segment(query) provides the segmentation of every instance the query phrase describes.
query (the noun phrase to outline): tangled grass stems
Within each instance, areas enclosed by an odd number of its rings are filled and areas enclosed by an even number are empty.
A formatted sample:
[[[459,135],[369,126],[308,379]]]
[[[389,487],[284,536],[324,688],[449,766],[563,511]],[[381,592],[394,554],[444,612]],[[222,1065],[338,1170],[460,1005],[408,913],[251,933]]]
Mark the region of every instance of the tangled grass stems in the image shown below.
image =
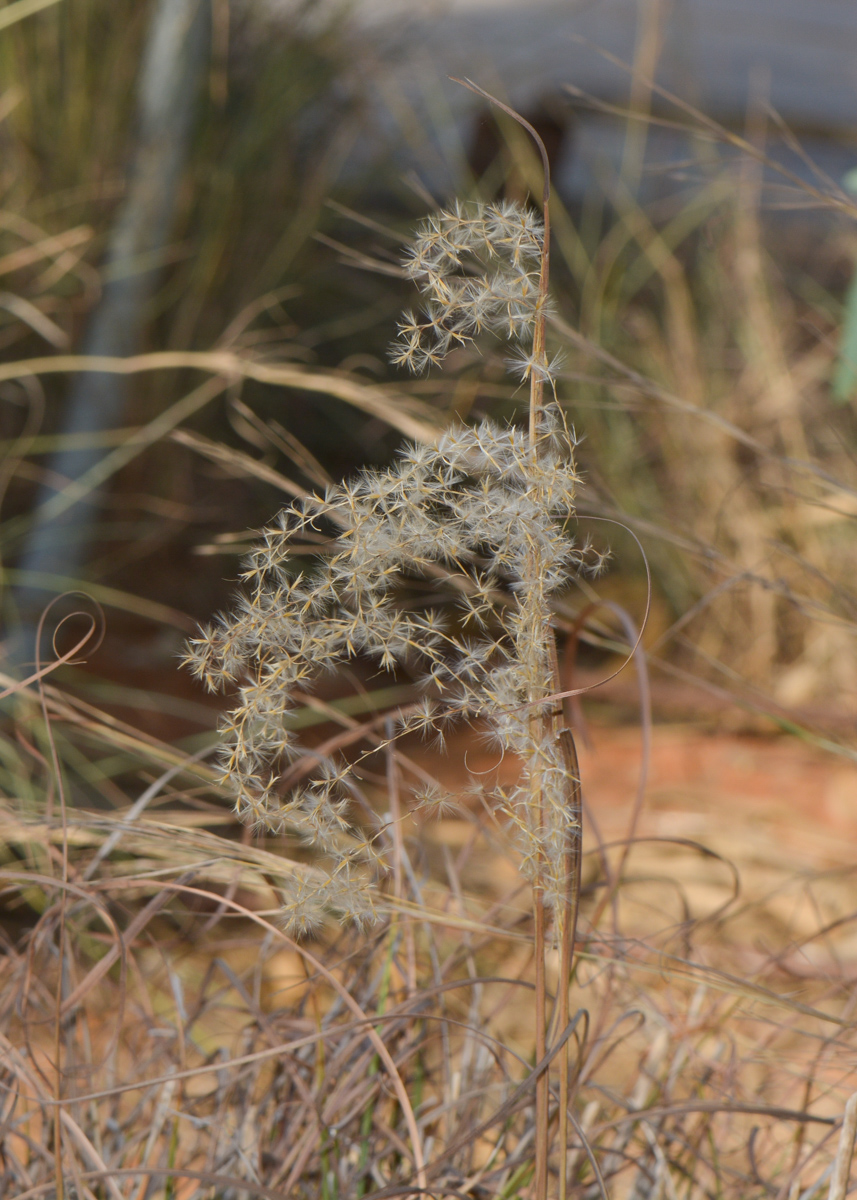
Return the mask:
[[[40,813],[4,822],[4,839],[20,863],[1,867],[5,901],[39,908],[19,948],[12,948],[0,991],[5,1053],[3,1082],[17,1107],[4,1109],[3,1177],[12,1194],[45,1195],[56,1187],[53,1156],[54,1076],[46,1061],[60,981],[55,957],[60,879],[33,868],[45,846],[70,856],[65,961],[76,989],[63,992],[62,1164],[67,1192],[81,1183],[132,1200],[144,1176],[165,1189],[172,1169],[175,1197],[202,1200],[211,1188],[265,1196],[289,1186],[296,1196],[407,1195],[417,1186],[404,1117],[384,1068],[373,1074],[368,1029],[376,1030],[404,1080],[425,1154],[429,1194],[515,1196],[531,1185],[535,1127],[529,1052],[509,1043],[506,1009],[531,1028],[533,984],[521,976],[522,914],[500,886],[478,903],[467,856],[457,859],[462,886],[432,878],[421,897],[404,869],[400,902],[394,888],[377,898],[380,911],[396,913],[399,923],[358,938],[326,924],[319,943],[294,948],[274,915],[281,881],[294,867],[276,846],[257,847],[189,823],[182,806],[199,780],[209,782],[210,820],[222,810],[214,782],[200,764],[189,763],[167,805],[151,817],[72,810],[68,824]],[[551,1032],[552,1063],[570,1046],[578,1101],[569,1148],[570,1186],[595,1196],[590,1147],[610,1196],[686,1183],[690,1195],[762,1196],[757,1177],[788,1189],[790,1178],[816,1184],[833,1158],[846,1077],[841,1065],[853,1044],[846,922],[831,931],[823,915],[853,902],[853,871],[794,874],[779,846],[767,847],[776,884],[753,880],[764,846],[747,846],[744,900],[738,905],[727,867],[702,846],[636,842],[633,871],[615,885],[622,925],[597,903],[607,881],[593,857],[584,865],[583,950],[575,977],[575,999],[592,1013],[589,1029],[579,1019],[565,1045]],[[801,1002],[778,942],[755,987],[728,974],[784,906],[794,912],[805,888],[813,889],[819,921],[795,946],[794,959],[812,963],[834,937],[845,955],[800,978]],[[60,728],[75,710],[46,686],[49,719]],[[118,732],[88,711],[87,724],[109,745]],[[149,761],[140,741],[141,771],[165,775],[153,745]],[[406,963],[408,931],[415,942],[417,988],[412,988]],[[304,952],[330,970],[340,987],[326,982]],[[551,1079],[551,1108],[559,1104],[559,1080]],[[341,988],[354,998],[363,1015],[348,1009]],[[472,864],[490,848],[486,830]],[[799,1146],[790,1135],[795,1127],[807,1129]],[[241,892],[228,892],[237,871]]]

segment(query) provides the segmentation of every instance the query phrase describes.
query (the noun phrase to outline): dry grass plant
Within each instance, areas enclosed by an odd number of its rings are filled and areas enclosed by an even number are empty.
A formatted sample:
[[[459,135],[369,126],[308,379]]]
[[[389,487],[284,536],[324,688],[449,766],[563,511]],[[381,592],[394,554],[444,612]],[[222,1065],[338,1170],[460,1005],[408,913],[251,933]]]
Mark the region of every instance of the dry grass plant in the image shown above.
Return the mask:
[[[519,343],[511,365],[530,386],[528,432],[490,423],[445,432],[436,443],[408,447],[387,472],[368,472],[284,511],[247,564],[242,578],[251,586],[238,611],[193,641],[188,663],[211,690],[239,686],[239,703],[224,720],[223,783],[237,794],[236,809],[256,830],[297,833],[330,863],[323,881],[299,876],[284,908],[289,929],[305,934],[321,923],[328,907],[361,924],[375,918],[370,888],[399,849],[395,830],[361,830],[360,795],[351,764],[334,746],[306,751],[283,726],[297,700],[324,673],[366,654],[385,671],[405,670],[425,688],[421,700],[394,715],[399,729],[437,735],[453,720],[483,721],[501,755],[515,755],[522,765],[519,783],[494,795],[520,850],[522,867],[534,891],[536,1093],[535,1196],[543,1200],[548,1188],[550,1056],[560,1058],[560,1196],[565,1196],[568,1093],[568,994],[579,884],[580,790],[573,736],[565,725],[551,602],[572,569],[587,568],[587,556],[564,529],[573,514],[576,480],[568,432],[542,396],[557,370],[544,345],[548,299],[550,178],[546,150],[532,126],[516,115],[540,149],[544,173],[543,220],[516,203],[456,206],[423,222],[405,264],[423,295],[423,308],[402,318],[392,360],[418,374],[485,331],[498,332]],[[435,608],[425,613],[403,611],[397,592],[440,573],[457,588],[461,632]],[[558,991],[556,1045],[548,1058],[546,971],[549,912],[565,978]],[[321,567],[294,577],[290,564],[296,542],[305,545],[331,526]],[[454,802],[427,790],[421,803],[440,807]],[[417,1157],[417,1184],[426,1187],[425,1167]]]
[[[343,701],[326,701],[308,691],[279,716],[283,729],[315,731],[311,751],[293,764],[309,771],[341,754],[362,816],[342,829],[334,793],[316,796],[328,826],[324,862],[298,838],[300,806],[262,839],[240,829],[209,762],[216,738],[169,745],[50,679],[52,661],[27,680],[0,677],[6,711],[0,741],[4,971],[1,990],[0,1196],[244,1200],[245,1196],[844,1200],[854,1128],[853,868],[846,854],[817,870],[742,830],[716,849],[681,838],[601,843],[595,833],[578,871],[579,827],[556,809],[576,775],[557,730],[556,681],[545,629],[532,639],[535,679],[513,679],[499,698],[489,694],[516,635],[536,563],[495,563],[495,551],[463,541],[455,557],[424,552],[422,587],[454,597],[477,629],[426,629],[427,614],[384,602],[384,619],[397,626],[380,646],[365,624],[363,649],[391,653],[418,633],[423,674],[434,674],[435,703],[418,709],[410,683],[402,723],[391,724],[388,693],[360,688]],[[748,704],[793,722],[796,713],[770,704],[852,687],[847,414],[832,413],[824,436],[812,425],[831,351],[835,312],[825,297],[798,305],[764,266],[751,172],[737,204],[713,180],[706,203],[655,225],[629,200],[614,233],[590,247],[554,201],[555,243],[570,274],[580,311],[561,300],[552,318],[556,340],[568,342],[556,394],[574,384],[590,483],[565,476],[563,502],[618,516],[671,549],[653,559],[661,588],[681,616],[672,633]],[[418,388],[399,406],[395,394],[353,375],[260,362],[232,349],[114,364],[123,371],[195,367],[214,377],[145,429],[124,431],[99,481],[171,432],[192,450],[300,501],[290,530],[323,539],[328,572],[343,537],[342,515],[367,529],[378,501],[334,488],[319,507],[301,486],[258,458],[177,428],[236,374],[269,371],[271,382],[328,392],[426,445],[436,445],[436,414]],[[524,360],[535,399],[529,433],[490,431],[499,467],[483,455],[488,432],[446,437],[442,450],[418,449],[372,482],[401,503],[406,467],[424,471],[431,461],[473,480],[457,500],[472,510],[479,487],[504,504],[523,486],[546,487],[541,471],[565,469],[541,423],[539,389],[548,373],[538,321]],[[415,726],[464,715],[507,750],[532,754],[523,785],[545,797],[521,851],[509,847],[507,822],[520,820],[511,752],[497,780],[499,807],[482,807],[415,738]],[[358,862],[360,902],[379,922],[367,931],[317,922],[313,939],[299,943],[281,925],[296,888],[318,885],[324,898],[332,864]],[[565,633],[612,653],[629,653],[601,609],[561,595],[549,614]],[[689,293],[680,247],[712,214],[736,213],[706,259],[699,293]],[[188,618],[142,597],[94,586],[96,598],[187,631]],[[3,368],[10,380],[79,368],[71,357],[26,360]],[[30,469],[37,418],[2,466],[3,479]],[[84,269],[71,239],[41,250],[59,270]],[[456,807],[435,823],[410,803],[458,792]],[[561,952],[548,941],[542,892],[556,902]],[[823,335],[807,347],[797,335],[810,308]],[[581,885],[581,915],[575,940],[567,880]],[[576,554],[550,520],[546,540],[566,558]],[[431,323],[444,343],[474,329]],[[254,727],[252,751],[265,766],[265,728]],[[13,328],[18,339],[39,319],[22,309]],[[80,783],[101,807],[69,804]],[[737,349],[741,365],[722,369],[723,348]],[[270,566],[288,546],[273,532]],[[376,561],[402,572],[388,545]],[[532,1023],[556,997],[556,1019]],[[727,303],[716,280],[738,279]],[[253,660],[252,631],[236,659]],[[520,882],[522,859],[530,858],[529,888]],[[496,770],[497,753],[471,765]],[[57,311],[35,295],[47,322]],[[571,945],[579,949],[570,993]]]

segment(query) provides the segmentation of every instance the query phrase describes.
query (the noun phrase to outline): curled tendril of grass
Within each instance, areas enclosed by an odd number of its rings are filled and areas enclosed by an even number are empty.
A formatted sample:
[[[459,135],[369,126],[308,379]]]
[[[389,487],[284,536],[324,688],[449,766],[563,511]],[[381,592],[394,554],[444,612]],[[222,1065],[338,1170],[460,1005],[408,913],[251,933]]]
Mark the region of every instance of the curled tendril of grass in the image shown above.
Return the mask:
[[[500,752],[514,754],[522,764],[519,782],[495,796],[512,829],[527,874],[554,906],[565,896],[568,841],[580,832],[568,818],[569,771],[552,702],[554,657],[550,600],[573,570],[591,566],[588,549],[578,547],[567,529],[578,483],[567,429],[555,405],[542,412],[535,442],[521,429],[489,422],[444,433],[434,444],[407,446],[387,470],[369,470],[285,509],[246,561],[239,607],[190,643],[187,663],[210,689],[238,686],[238,702],[224,719],[221,769],[243,819],[260,829],[297,834],[325,856],[327,874],[299,877],[286,904],[286,920],[297,932],[311,929],[329,907],[361,923],[374,918],[371,883],[387,868],[382,833],[363,834],[352,809],[359,790],[345,755],[316,756],[309,779],[296,766],[307,754],[287,728],[295,691],[309,691],[322,674],[360,655],[389,670],[405,670],[423,683],[422,701],[399,714],[399,729],[440,736],[449,721],[479,720]],[[532,322],[538,301],[530,267],[540,252],[540,224],[528,211],[512,205],[488,205],[469,215],[460,207],[427,220],[412,251],[412,274],[435,299],[447,288],[448,304],[433,326],[432,356],[491,318],[516,334]],[[454,581],[460,619],[451,622],[441,610],[406,611],[399,601],[404,580],[439,576]],[[310,541],[323,527],[334,534],[333,550],[309,573],[295,576],[289,568],[291,546]],[[489,278],[448,277],[469,254],[503,262]]]

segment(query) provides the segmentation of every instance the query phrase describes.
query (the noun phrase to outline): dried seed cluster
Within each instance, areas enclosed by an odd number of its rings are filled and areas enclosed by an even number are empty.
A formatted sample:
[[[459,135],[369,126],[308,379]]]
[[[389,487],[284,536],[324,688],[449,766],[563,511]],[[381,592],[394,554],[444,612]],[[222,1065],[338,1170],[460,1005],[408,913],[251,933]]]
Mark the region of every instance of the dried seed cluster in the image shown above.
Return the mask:
[[[422,701],[398,715],[398,729],[440,735],[447,721],[480,719],[500,751],[515,754],[522,764],[519,783],[496,797],[516,836],[526,873],[554,905],[565,894],[568,841],[580,833],[568,816],[569,771],[550,694],[555,689],[551,599],[573,570],[598,565],[597,557],[576,546],[565,525],[573,510],[577,479],[568,432],[556,408],[542,412],[535,443],[521,429],[489,423],[444,433],[435,444],[406,447],[387,471],[369,471],[284,510],[246,563],[237,614],[225,616],[191,643],[188,664],[211,689],[238,686],[238,702],[224,721],[221,766],[242,818],[263,829],[296,833],[326,856],[327,872],[297,875],[286,907],[289,924],[298,931],[310,929],[330,907],[359,922],[374,916],[371,882],[385,869],[383,831],[363,833],[354,816],[361,789],[344,754],[304,749],[289,729],[289,717],[320,675],[360,655],[385,668],[407,671],[422,683]],[[533,323],[537,298],[534,267],[541,250],[541,225],[531,213],[513,205],[488,205],[469,215],[462,208],[433,217],[423,226],[411,259],[411,272],[429,298],[429,323],[403,322],[399,360],[417,370],[484,325],[518,335]],[[401,600],[405,580],[443,578],[460,611],[452,621],[447,611],[406,609]],[[332,536],[331,550],[310,573],[294,575],[291,548],[311,542],[322,531]],[[491,275],[458,275],[467,253],[496,263]]]
[[[457,203],[452,209],[432,215],[421,224],[404,266],[421,291],[424,300],[420,313],[405,312],[399,323],[399,337],[392,347],[391,360],[417,374],[443,361],[454,346],[466,344],[484,329],[521,342],[531,331],[544,303],[539,300],[539,272],[544,236],[543,224],[532,211],[512,202],[468,205]],[[527,376],[528,353],[523,349],[517,373]],[[543,371],[544,364],[532,364]]]

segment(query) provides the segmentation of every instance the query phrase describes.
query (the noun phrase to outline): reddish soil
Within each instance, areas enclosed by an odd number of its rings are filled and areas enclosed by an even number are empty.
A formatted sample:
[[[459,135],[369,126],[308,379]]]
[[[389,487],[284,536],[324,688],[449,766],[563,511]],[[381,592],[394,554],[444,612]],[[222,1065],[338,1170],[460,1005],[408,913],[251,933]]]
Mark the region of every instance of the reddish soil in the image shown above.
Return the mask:
[[[795,738],[705,733],[679,726],[654,727],[648,785],[642,811],[640,832],[663,836],[694,836],[764,830],[766,834],[803,857],[857,860],[857,763]],[[580,748],[581,766],[588,803],[605,832],[613,836],[627,825],[639,778],[642,754],[640,731],[627,728],[595,728],[590,731],[592,749]]]

